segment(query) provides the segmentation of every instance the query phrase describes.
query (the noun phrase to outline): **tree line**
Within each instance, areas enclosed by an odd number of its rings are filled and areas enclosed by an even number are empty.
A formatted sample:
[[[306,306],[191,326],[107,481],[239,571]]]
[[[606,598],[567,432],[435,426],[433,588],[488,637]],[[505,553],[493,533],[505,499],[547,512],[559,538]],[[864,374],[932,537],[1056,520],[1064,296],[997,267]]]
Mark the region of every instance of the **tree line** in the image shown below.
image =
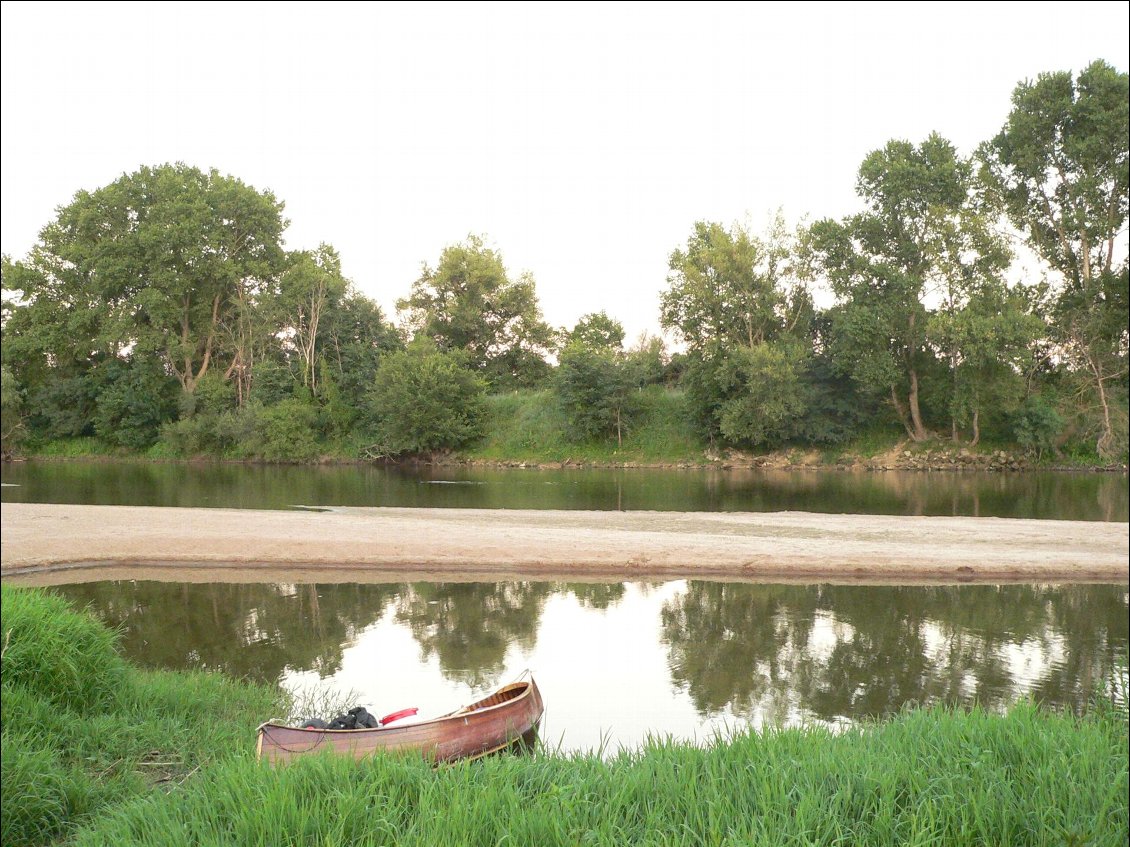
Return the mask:
[[[1081,448],[1103,462],[1126,457],[1127,446],[1128,135],[1128,75],[1099,60],[1078,74],[1055,71],[1018,85],[1001,131],[966,157],[936,132],[918,143],[893,139],[863,159],[855,183],[862,211],[789,230],[779,216],[763,233],[702,220],[670,255],[659,318],[679,352],[648,335],[627,347],[622,323],[601,311],[586,314],[572,329],[550,327],[541,314],[532,274],[510,275],[499,252],[475,235],[446,248],[397,304],[398,324],[346,279],[333,246],[287,252],[283,202],[230,176],[177,163],[143,168],[95,191],[81,191],[44,227],[28,257],[3,260],[3,447],[92,435],[113,448],[304,461],[332,449],[369,458],[415,455],[467,446],[483,434],[487,393],[524,389],[551,390],[575,439],[621,439],[632,429],[649,386],[679,387],[704,441],[754,449],[843,443],[874,427],[897,426],[914,442],[941,434],[960,443],[1009,442],[1035,453]],[[1040,278],[1015,280],[1018,250],[1040,260]],[[835,299],[823,309],[813,295],[822,287]]]

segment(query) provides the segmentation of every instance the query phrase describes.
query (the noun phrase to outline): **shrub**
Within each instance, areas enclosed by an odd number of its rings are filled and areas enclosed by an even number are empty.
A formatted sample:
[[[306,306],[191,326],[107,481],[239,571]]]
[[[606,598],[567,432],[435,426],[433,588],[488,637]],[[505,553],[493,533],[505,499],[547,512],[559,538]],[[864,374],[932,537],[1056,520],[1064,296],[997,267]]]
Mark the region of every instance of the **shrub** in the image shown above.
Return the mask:
[[[407,350],[386,355],[380,366],[369,399],[370,418],[369,434],[377,446],[376,451],[386,455],[420,454],[463,446],[482,434],[486,385],[467,365],[461,354],[440,351],[427,339],[412,342]]]

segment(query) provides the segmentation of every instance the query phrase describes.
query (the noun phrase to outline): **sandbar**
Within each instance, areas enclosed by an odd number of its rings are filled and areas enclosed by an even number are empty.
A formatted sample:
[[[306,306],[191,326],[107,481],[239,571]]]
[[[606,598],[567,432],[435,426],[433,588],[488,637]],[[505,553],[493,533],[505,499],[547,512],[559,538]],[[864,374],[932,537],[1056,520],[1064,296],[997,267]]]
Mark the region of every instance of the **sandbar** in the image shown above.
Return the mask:
[[[39,584],[115,579],[240,582],[377,582],[527,579],[594,581],[697,579],[772,582],[900,583],[1027,582],[1129,582],[1128,523],[959,517],[921,517],[803,513],[511,510],[337,507],[326,510],[259,510],[3,503],[0,507],[0,572],[6,581]]]

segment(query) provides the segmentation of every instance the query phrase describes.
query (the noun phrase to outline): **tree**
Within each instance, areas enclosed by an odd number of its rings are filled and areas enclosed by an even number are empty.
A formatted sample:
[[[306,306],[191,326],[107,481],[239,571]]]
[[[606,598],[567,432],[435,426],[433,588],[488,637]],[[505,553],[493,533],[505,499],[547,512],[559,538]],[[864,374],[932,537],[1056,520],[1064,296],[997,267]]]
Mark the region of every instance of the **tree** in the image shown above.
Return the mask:
[[[812,305],[808,292],[794,271],[795,245],[778,214],[764,238],[755,237],[739,226],[726,231],[720,224],[697,222],[684,250],[674,250],[669,261],[668,289],[661,295],[661,326],[674,331],[689,348],[684,378],[689,406],[704,433],[711,438],[719,436],[729,441],[776,441],[784,437],[784,419],[759,422],[754,419],[765,413],[776,419],[779,411],[770,407],[779,398],[793,415],[802,415],[803,379],[810,347],[806,333],[811,323]],[[772,353],[758,348],[781,341]],[[762,393],[772,385],[776,398]],[[772,379],[764,368],[774,362]],[[797,358],[783,362],[784,355]]]
[[[1128,262],[1126,235],[1130,197],[1130,76],[1096,60],[1073,80],[1070,72],[1046,73],[1018,85],[1012,96],[1013,107],[1001,132],[979,150],[987,179],[995,187],[1013,224],[1024,232],[1032,248],[1063,280],[1053,314],[1053,328],[1065,354],[1099,408],[1100,426],[1095,446],[1100,456],[1110,458],[1126,446],[1117,444],[1115,410],[1110,391],[1127,373],[1127,298]]]
[[[5,286],[19,288],[32,326],[55,328],[40,339],[40,356],[59,362],[88,361],[93,354],[116,358],[128,349],[134,357],[158,356],[188,394],[219,358],[232,355],[224,346],[225,326],[231,322],[243,291],[276,274],[281,265],[282,204],[269,192],[259,192],[235,178],[178,164],[146,167],[93,192],[80,191],[42,231],[30,257],[5,274]]]
[[[301,383],[314,397],[318,395],[317,377],[319,360],[322,354],[322,338],[319,334],[323,320],[327,313],[337,308],[345,296],[349,283],[342,275],[340,257],[331,246],[323,243],[315,251],[299,251],[288,256],[288,266],[281,276],[278,287],[270,306],[276,313],[277,325],[283,328],[289,344],[296,351],[301,373]]]
[[[601,311],[596,313],[590,313],[580,318],[572,330],[566,333],[566,343],[577,343],[591,349],[601,349],[618,350],[622,348],[625,332],[622,324]]]
[[[461,447],[481,435],[485,409],[484,399],[486,384],[467,364],[462,352],[447,352],[439,349],[427,338],[416,339],[405,351],[388,354],[381,363],[369,398],[371,414],[370,432],[375,444],[369,453],[375,458],[408,454],[420,454]]]
[[[721,404],[718,414],[719,429],[724,438],[732,442],[748,442],[755,445],[779,444],[799,434],[808,409],[807,388],[805,379],[808,351],[795,341],[782,340],[751,346],[740,346],[731,351],[722,364],[720,379],[727,390],[727,397]]]
[[[464,352],[470,365],[493,386],[532,384],[542,377],[547,369],[543,355],[551,348],[553,333],[542,317],[536,296],[534,277],[525,272],[516,280],[511,280],[498,252],[485,246],[481,237],[470,235],[465,242],[446,247],[434,271],[425,264],[421,275],[413,284],[410,296],[397,302],[397,309],[406,314],[411,329],[432,339],[441,350]]]
[[[16,377],[8,366],[5,364],[0,367],[0,458],[10,458],[24,436],[24,427],[22,417],[24,403],[23,393]]]
[[[350,409],[350,419],[347,423],[351,426],[362,413],[366,403],[367,393],[373,384],[382,358],[389,353],[403,349],[404,345],[395,327],[385,319],[380,305],[350,287],[346,289],[344,296],[325,317],[323,334],[324,344],[321,362],[326,365],[333,379],[340,402]]]
[[[789,263],[793,250],[792,243],[785,232],[782,218],[778,215],[765,239],[755,237],[738,225],[727,231],[718,223],[697,222],[684,250],[674,250],[669,259],[668,289],[662,293],[660,320],[663,328],[674,330],[690,349],[699,352],[741,344],[751,346],[773,338],[796,327],[807,306],[807,292],[800,289],[788,290],[791,269]]]
[[[832,324],[829,340],[832,356],[862,389],[874,395],[886,395],[911,440],[926,440],[928,433],[921,407],[922,379],[942,356],[954,372],[963,354],[954,345],[956,334],[951,334],[948,345],[931,336],[929,298],[940,300],[943,310],[953,313],[967,304],[971,290],[997,280],[1008,259],[1008,253],[974,200],[971,164],[959,156],[951,143],[934,133],[920,145],[894,140],[868,155],[860,166],[857,189],[868,210],[839,222],[823,219],[812,226],[808,238],[816,266],[824,271],[841,303],[831,312]]]
[[[986,278],[981,285],[964,290],[961,304],[947,303],[930,317],[928,334],[948,356],[951,376],[950,405],[952,437],[958,440],[958,427],[967,423],[972,427],[971,446],[979,443],[981,432],[981,413],[988,402],[996,412],[1009,413],[1023,401],[1025,387],[1023,370],[1031,358],[1032,345],[1047,333],[1047,325],[1032,312],[1022,292],[1008,289],[999,278]]]
[[[633,402],[636,390],[635,379],[622,353],[574,342],[567,345],[561,353],[555,380],[556,392],[574,438],[585,439],[615,433],[618,446],[622,445],[623,434],[636,410],[637,404]]]

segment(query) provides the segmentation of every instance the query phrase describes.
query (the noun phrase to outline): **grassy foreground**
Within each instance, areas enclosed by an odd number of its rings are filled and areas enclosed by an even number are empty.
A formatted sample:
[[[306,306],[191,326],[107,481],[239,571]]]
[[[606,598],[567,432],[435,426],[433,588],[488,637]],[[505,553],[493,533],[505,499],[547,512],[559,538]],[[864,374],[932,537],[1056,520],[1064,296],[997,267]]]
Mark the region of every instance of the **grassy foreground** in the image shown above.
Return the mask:
[[[139,796],[176,789],[214,762],[248,754],[256,724],[283,707],[277,690],[244,685],[215,674],[142,671],[123,661],[116,651],[116,636],[92,617],[73,611],[64,600],[41,592],[2,586],[3,653],[0,692],[2,696],[0,842],[6,846],[56,843],[77,827],[111,806]]]
[[[280,708],[271,690],[244,687],[209,675],[140,674],[116,658],[112,633],[41,592],[3,588],[3,626],[8,639],[3,658],[3,844],[148,845],[535,845],[598,844],[712,845],[1125,845],[1128,831],[1128,759],[1126,712],[1103,705],[1084,718],[1055,714],[1022,703],[1005,715],[937,709],[911,710],[889,722],[836,734],[814,728],[738,734],[704,749],[659,741],[608,761],[594,755],[505,757],[434,770],[415,758],[377,757],[360,764],[321,755],[272,771],[250,758],[254,724]]]

